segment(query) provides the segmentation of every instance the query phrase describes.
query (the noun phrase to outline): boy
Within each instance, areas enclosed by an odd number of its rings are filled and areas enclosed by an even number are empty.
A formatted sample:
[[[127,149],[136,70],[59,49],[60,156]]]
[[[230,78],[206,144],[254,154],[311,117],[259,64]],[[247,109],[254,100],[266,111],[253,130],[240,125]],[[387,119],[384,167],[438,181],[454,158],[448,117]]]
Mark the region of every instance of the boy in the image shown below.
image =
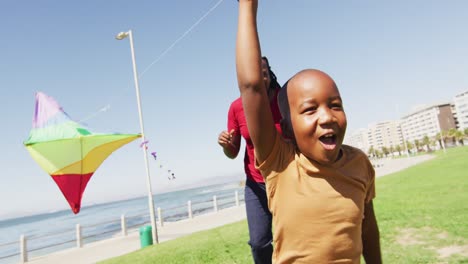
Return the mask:
[[[260,56],[261,52],[258,38],[256,20],[258,0],[240,0],[236,55],[236,65],[238,82],[248,127],[255,150],[256,162],[266,182],[269,208],[273,215],[274,237],[273,263],[359,263],[362,252],[367,263],[381,263],[378,227],[373,210],[372,201],[375,195],[374,171],[366,155],[357,149],[342,144],[347,124],[342,102],[337,86],[331,77],[318,70],[303,70],[292,77],[285,85],[279,95],[279,105],[283,119],[281,122],[283,134],[289,140],[284,140],[275,129],[262,76]]]

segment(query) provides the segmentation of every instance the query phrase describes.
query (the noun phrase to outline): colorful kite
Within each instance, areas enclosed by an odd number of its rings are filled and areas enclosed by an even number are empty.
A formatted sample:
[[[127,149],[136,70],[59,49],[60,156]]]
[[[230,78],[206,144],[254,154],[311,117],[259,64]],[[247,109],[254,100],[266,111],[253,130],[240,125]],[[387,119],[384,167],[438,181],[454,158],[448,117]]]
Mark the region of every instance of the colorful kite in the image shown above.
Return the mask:
[[[72,121],[55,100],[43,93],[39,92],[36,95],[35,113],[33,119],[32,130],[30,131],[29,138],[23,143],[33,158],[52,178],[56,183],[72,209],[73,213],[77,214],[80,210],[82,196],[87,184],[94,173],[106,158],[113,152],[124,145],[142,136],[138,134],[108,134],[91,132],[78,122]]]

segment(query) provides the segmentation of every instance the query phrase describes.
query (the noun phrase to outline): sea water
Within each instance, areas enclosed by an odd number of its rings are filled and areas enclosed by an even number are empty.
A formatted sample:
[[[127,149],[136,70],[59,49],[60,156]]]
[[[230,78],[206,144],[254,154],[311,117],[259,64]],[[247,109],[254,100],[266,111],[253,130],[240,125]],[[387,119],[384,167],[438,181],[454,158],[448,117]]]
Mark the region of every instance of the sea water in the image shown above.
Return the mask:
[[[106,239],[121,233],[121,215],[125,215],[127,228],[137,228],[150,222],[147,196],[137,198],[82,207],[80,213],[75,215],[69,210],[65,210],[0,221],[0,263],[18,263],[20,259],[19,255],[20,245],[20,236],[24,235],[27,240],[27,249],[29,258],[76,246],[76,225],[80,224],[82,228],[82,236],[86,238],[83,243],[88,243],[99,240]],[[213,211],[213,196],[217,197],[219,210],[235,205],[235,193],[237,192],[240,200],[243,200],[243,187],[238,182],[226,183],[153,195],[155,207],[162,208],[163,221],[176,221],[188,217],[187,202],[191,200],[193,216],[207,212]]]

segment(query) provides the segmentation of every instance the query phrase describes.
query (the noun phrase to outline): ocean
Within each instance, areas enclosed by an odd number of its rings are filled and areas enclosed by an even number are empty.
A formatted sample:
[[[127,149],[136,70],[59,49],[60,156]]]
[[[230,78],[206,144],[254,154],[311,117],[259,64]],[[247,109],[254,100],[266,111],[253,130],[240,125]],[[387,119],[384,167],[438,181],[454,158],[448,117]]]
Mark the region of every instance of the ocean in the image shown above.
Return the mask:
[[[105,239],[121,234],[121,215],[125,215],[128,232],[136,231],[141,226],[150,224],[148,198],[143,197],[83,207],[78,215],[74,215],[70,210],[66,210],[11,219],[0,221],[0,264],[20,262],[20,236],[25,235],[27,243],[28,258],[47,254],[68,248],[76,247],[76,225],[80,224],[82,230],[83,244]],[[235,195],[236,191],[241,202],[244,198],[244,190],[240,181],[207,186],[170,192],[154,195],[155,213],[157,218],[157,207],[161,208],[163,221],[168,222],[188,218],[187,202],[190,200],[192,204],[192,211],[194,216],[213,211],[213,196],[217,197],[218,210],[235,205]]]

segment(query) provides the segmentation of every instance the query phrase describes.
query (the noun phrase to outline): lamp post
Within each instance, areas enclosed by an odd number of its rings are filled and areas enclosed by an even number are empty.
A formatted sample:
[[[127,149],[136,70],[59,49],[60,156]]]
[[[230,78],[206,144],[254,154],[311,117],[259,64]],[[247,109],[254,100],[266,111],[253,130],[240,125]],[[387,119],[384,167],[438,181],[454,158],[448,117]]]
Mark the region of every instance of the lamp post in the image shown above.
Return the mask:
[[[404,145],[407,157],[410,158],[410,156],[406,140],[403,129],[404,128],[400,125],[401,132]]]
[[[132,60],[134,79],[137,101],[141,133],[142,137],[142,142],[146,142],[144,131],[143,119],[141,107],[141,102],[139,88],[139,84],[136,65],[135,59],[135,55],[133,41],[132,31],[130,30],[126,32],[121,32],[117,34],[115,38],[119,41],[128,37],[130,41],[130,44]],[[152,229],[152,238],[155,243],[159,243],[158,239],[157,228],[155,218],[155,214],[153,197],[151,187],[151,183],[147,150],[146,146],[142,146],[144,157],[146,171],[146,175],[148,196],[148,200],[150,212],[150,216]]]

